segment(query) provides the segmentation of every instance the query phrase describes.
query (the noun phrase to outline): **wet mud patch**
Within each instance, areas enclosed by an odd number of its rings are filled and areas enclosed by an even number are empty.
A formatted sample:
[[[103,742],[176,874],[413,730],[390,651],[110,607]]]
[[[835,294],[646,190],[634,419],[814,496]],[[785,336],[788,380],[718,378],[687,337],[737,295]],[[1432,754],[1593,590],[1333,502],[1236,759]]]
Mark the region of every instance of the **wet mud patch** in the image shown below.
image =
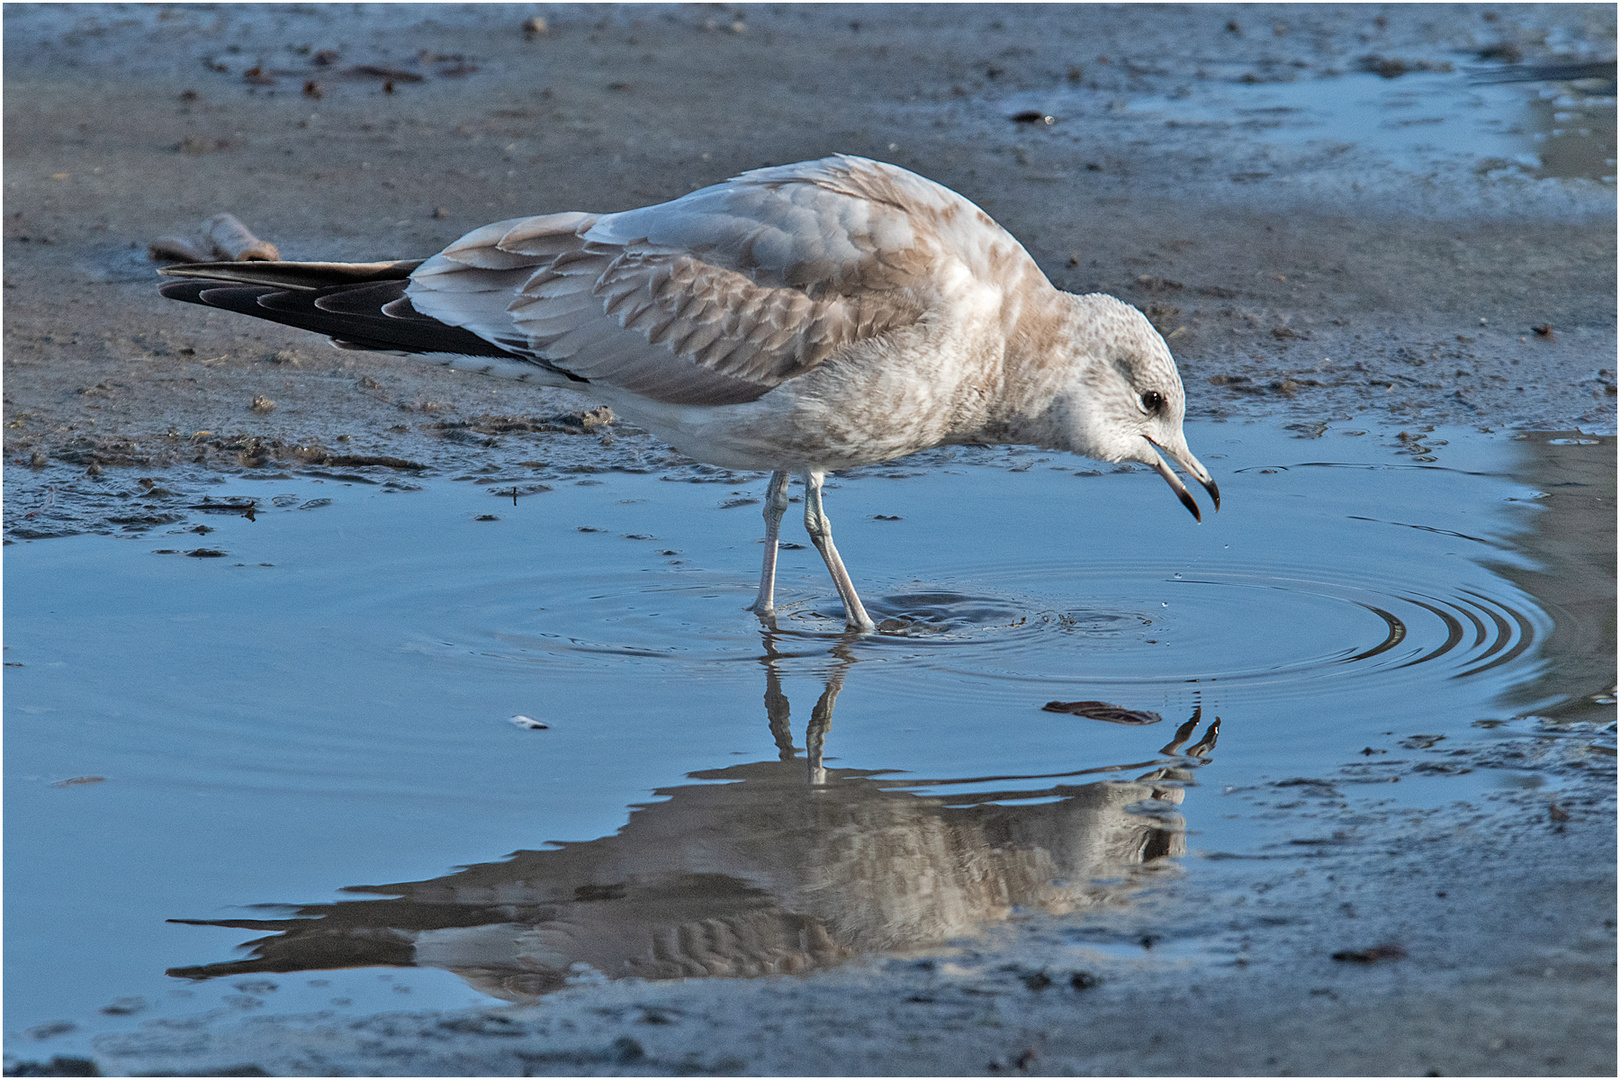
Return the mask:
[[[527,495],[550,489],[538,479],[667,466],[672,478],[683,475],[692,464],[670,452],[648,446],[646,436],[630,425],[617,425],[609,409],[601,408],[532,416],[484,415],[462,420],[423,422],[405,431],[417,437],[409,455],[360,451],[346,434],[335,437],[336,450],[317,439],[295,440],[257,434],[204,431],[137,436],[77,434],[55,440],[24,440],[24,445],[43,448],[10,454],[5,463],[8,492],[4,523],[6,542],[83,534],[139,534],[163,525],[195,524],[196,515],[223,512],[209,504],[211,490],[240,479],[275,481],[297,476],[353,484],[380,485],[391,491],[412,490],[412,477],[462,470],[470,466],[500,475],[467,476],[481,485],[508,485]],[[747,478],[727,474],[720,482],[746,482]]]

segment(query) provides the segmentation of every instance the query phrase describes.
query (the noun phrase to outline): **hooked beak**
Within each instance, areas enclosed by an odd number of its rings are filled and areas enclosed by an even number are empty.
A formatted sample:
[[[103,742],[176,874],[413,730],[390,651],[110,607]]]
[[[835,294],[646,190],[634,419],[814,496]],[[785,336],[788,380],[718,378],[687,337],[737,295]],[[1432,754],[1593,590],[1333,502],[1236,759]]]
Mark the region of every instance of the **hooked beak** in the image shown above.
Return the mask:
[[[1159,454],[1152,465],[1176,493],[1182,503],[1198,522],[1202,520],[1198,505],[1185,485],[1164,460],[1163,455],[1168,455],[1207,490],[1212,498],[1215,510],[1219,511],[1220,499],[1218,487],[1205,467],[1189,451],[1179,451],[1165,447],[1149,437],[1143,435]]]

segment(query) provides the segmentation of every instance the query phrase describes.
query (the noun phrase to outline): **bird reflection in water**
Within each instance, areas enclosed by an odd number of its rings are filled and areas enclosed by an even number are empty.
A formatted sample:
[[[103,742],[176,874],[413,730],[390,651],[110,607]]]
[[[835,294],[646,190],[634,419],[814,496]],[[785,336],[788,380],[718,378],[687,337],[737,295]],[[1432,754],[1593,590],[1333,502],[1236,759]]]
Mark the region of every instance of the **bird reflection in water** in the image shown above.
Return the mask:
[[[695,783],[658,790],[661,801],[635,807],[614,836],[511,855],[506,861],[469,866],[434,880],[344,889],[384,897],[296,907],[285,918],[175,921],[275,932],[250,944],[246,960],[170,969],[170,975],[189,979],[372,966],[433,967],[451,971],[485,994],[508,1001],[529,1001],[563,986],[583,966],[611,978],[745,977],[821,970],[862,955],[923,949],[960,938],[1022,910],[1059,914],[1125,900],[1144,873],[1185,851],[1184,823],[1176,808],[1195,769],[1209,760],[1220,729],[1217,717],[1194,743],[1201,720],[1198,710],[1150,760],[1042,775],[929,780],[882,771],[825,767],[824,751],[835,702],[854,658],[839,651],[808,725],[804,756],[794,746],[773,634],[766,634],[766,709],[780,758],[690,774]]]

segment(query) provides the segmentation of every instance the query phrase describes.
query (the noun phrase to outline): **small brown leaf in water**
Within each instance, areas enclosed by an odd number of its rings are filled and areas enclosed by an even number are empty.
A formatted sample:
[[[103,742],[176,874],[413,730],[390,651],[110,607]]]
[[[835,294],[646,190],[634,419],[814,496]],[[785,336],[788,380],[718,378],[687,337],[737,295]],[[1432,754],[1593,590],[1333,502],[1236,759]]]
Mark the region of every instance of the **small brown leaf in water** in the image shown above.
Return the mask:
[[[1162,721],[1162,716],[1155,712],[1132,710],[1108,703],[1097,701],[1087,701],[1065,702],[1053,701],[1043,705],[1043,711],[1071,714],[1112,723],[1134,726],[1144,726]]]

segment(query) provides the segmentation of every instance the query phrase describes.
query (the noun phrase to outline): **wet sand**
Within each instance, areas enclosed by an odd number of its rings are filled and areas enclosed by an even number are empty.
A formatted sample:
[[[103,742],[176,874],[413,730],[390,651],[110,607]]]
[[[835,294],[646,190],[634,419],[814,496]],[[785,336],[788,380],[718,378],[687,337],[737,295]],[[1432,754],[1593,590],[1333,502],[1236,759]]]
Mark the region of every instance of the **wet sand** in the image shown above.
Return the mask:
[[[125,529],[132,511],[174,523],[221,472],[300,465],[469,471],[540,456],[611,468],[647,451],[644,438],[581,413],[597,403],[395,359],[335,351],[311,335],[161,300],[145,245],[229,210],[295,260],[417,257],[492,219],[559,209],[613,210],[665,199],[751,167],[846,151],[898,162],[964,192],[1009,227],[1061,288],[1109,291],[1147,309],[1176,349],[1194,414],[1301,426],[1353,415],[1404,424],[1614,432],[1615,250],[1612,182],[1442,159],[1404,170],[1315,145],[1253,161],[1231,129],[1172,126],[1115,103],[1221,85],[1348,77],[1366,55],[1461,66],[1489,45],[1513,42],[1529,59],[1613,45],[1612,7],[1062,9],[884,8],[73,9],[68,14],[12,5],[5,13],[5,528],[8,541]],[[1369,841],[1296,880],[1261,863],[1225,863],[1202,896],[1170,888],[1135,909],[1142,926],[1215,916],[1243,896],[1276,912],[1249,924],[1251,962],[1191,985],[1123,961],[1095,991],[1031,990],[1018,975],[1042,968],[1051,929],[1031,921],[952,961],[952,988],[939,991],[940,968],[893,960],[792,981],[581,986],[507,1015],[523,1032],[493,1039],[464,1018],[397,1017],[361,1025],[216,1025],[201,1043],[109,1046],[103,1070],[204,1072],[248,1063],[272,1072],[1374,1073],[1606,1074],[1614,1072],[1613,771],[1573,780],[1588,801],[1568,822],[1549,823],[1544,798],[1505,798],[1483,816],[1369,814]],[[1613,456],[1599,494],[1550,558],[1612,568]],[[1447,963],[1346,965],[1326,954],[1424,934]],[[1029,124],[1007,118],[1057,85],[1072,111]],[[44,1045],[7,1047],[9,1058],[44,1058]],[[526,36],[523,22],[540,11],[547,33]],[[650,1007],[679,1022],[647,1024]]]

